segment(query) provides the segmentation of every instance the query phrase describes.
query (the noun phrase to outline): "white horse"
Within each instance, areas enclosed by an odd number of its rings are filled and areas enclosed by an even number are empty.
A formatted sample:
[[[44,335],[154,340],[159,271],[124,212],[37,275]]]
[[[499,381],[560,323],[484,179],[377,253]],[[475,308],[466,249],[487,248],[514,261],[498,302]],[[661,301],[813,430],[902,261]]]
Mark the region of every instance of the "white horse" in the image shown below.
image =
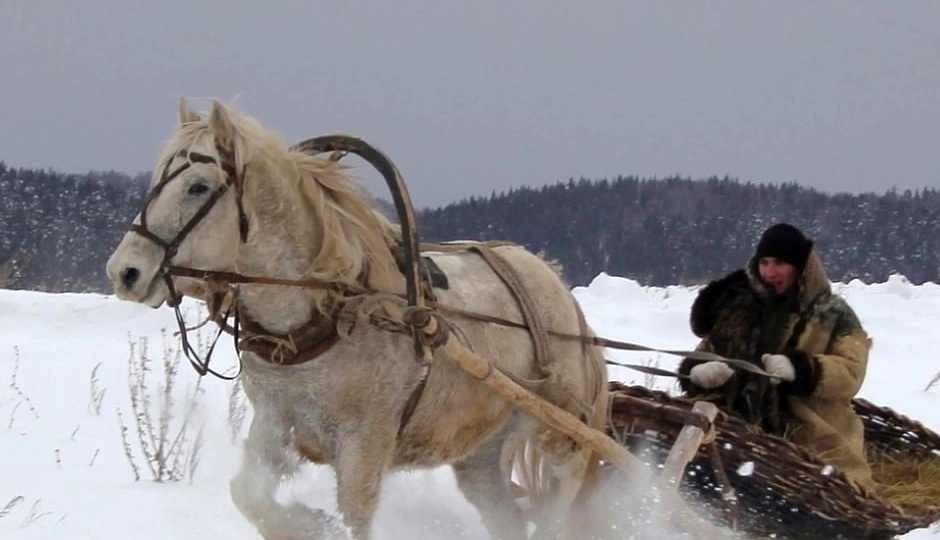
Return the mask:
[[[327,538],[340,528],[359,540],[369,538],[384,473],[395,469],[452,465],[460,490],[478,510],[494,538],[514,540],[527,538],[527,518],[533,519],[537,536],[563,537],[566,520],[584,480],[597,463],[596,455],[518,411],[510,402],[460,369],[439,349],[428,362],[417,361],[413,336],[399,330],[405,280],[391,250],[400,240],[400,229],[371,209],[340,163],[290,148],[254,120],[215,101],[208,115],[197,114],[182,100],[179,125],[160,157],[145,206],[107,264],[118,297],[155,307],[179,301],[176,290],[213,298],[204,291],[223,290],[242,324],[242,381],[254,412],[240,471],[230,484],[233,502],[267,540]],[[433,289],[438,304],[458,308],[445,314],[452,334],[495,367],[594,428],[604,430],[607,414],[607,375],[600,350],[576,340],[552,338],[541,349],[549,354],[541,366],[536,360],[536,341],[529,330],[466,316],[470,312],[522,323],[524,318],[518,301],[478,251],[449,249],[426,254],[447,278],[448,286]],[[520,277],[539,324],[554,333],[589,334],[576,301],[554,267],[519,246],[501,244],[489,251]],[[279,484],[306,461],[329,464],[335,471],[342,528],[322,511],[274,500]],[[240,284],[201,283],[169,272],[172,266],[288,280],[309,280],[326,286],[309,288],[263,282]],[[512,479],[512,465],[522,454],[534,475],[517,475],[536,509],[523,512]]]

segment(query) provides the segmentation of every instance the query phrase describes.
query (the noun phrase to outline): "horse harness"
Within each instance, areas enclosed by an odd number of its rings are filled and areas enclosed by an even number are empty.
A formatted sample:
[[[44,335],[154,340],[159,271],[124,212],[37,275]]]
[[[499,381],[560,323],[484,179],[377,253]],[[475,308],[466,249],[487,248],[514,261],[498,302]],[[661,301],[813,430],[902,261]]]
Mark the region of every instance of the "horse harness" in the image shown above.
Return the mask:
[[[215,346],[222,333],[231,333],[239,351],[250,352],[267,362],[280,365],[299,365],[319,357],[339,341],[338,323],[343,310],[335,310],[332,316],[316,317],[300,328],[283,335],[273,334],[254,321],[240,315],[237,305],[237,285],[243,283],[267,284],[333,290],[346,299],[383,293],[361,286],[353,286],[310,279],[298,280],[243,275],[232,272],[208,271],[172,265],[172,261],[182,243],[230,188],[235,189],[241,242],[248,241],[249,222],[242,203],[244,167],[240,174],[233,162],[233,153],[217,144],[216,149],[220,159],[189,150],[179,150],[165,165],[160,178],[145,199],[139,223],[132,224],[130,230],[151,241],[164,251],[160,273],[168,289],[178,326],[184,353],[199,375],[211,374],[221,379],[233,380],[240,374],[226,375],[210,369],[209,363]],[[483,243],[465,243],[421,244],[421,250],[445,252],[473,251],[485,261],[508,289],[519,307],[523,321],[513,321],[439,304],[432,289],[448,289],[447,277],[429,257],[422,257],[416,264],[420,270],[417,287],[427,305],[399,310],[385,309],[386,316],[372,317],[370,322],[386,330],[411,335],[415,338],[417,359],[422,365],[422,376],[405,405],[399,425],[399,436],[417,407],[429,376],[431,350],[445,343],[452,324],[432,312],[437,311],[527,331],[532,342],[538,372],[533,380],[526,380],[507,374],[522,385],[535,386],[547,380],[550,361],[549,336],[579,341],[583,344],[639,351],[653,351],[728,362],[733,366],[762,375],[767,373],[749,363],[695,351],[669,351],[591,336],[561,333],[546,328],[535,312],[534,303],[524,287],[522,278],[493,248],[512,243],[491,241]],[[225,174],[225,181],[216,188],[170,241],[164,240],[147,226],[147,209],[166,186],[196,163],[216,164]],[[207,285],[206,302],[210,319],[218,325],[219,330],[203,359],[187,339],[187,328],[180,309],[180,296],[173,283],[173,276],[200,279]],[[402,244],[389,247],[403,274],[409,258]],[[679,375],[651,367],[607,362],[658,375]],[[186,158],[185,162],[171,171],[170,167],[176,158]],[[340,155],[335,153],[330,159],[339,159]]]
[[[340,338],[339,325],[351,325],[355,309],[345,309],[356,305],[356,300],[372,296],[381,297],[383,293],[365,288],[342,287],[340,291],[348,305],[334,310],[332,316],[316,317],[305,325],[287,334],[273,334],[246,317],[238,317],[236,284],[254,283],[337,289],[338,285],[312,280],[282,280],[275,278],[243,276],[235,273],[211,272],[170,265],[167,275],[201,279],[207,283],[210,292],[205,300],[212,320],[224,331],[234,336],[239,351],[252,352],[266,362],[281,365],[297,365],[313,360],[329,350]],[[430,307],[422,309],[400,309],[390,302],[378,302],[381,309],[370,314],[370,321],[374,326],[390,332],[406,334],[425,339],[428,351],[444,344],[453,325],[442,318],[431,315],[432,310],[445,311],[457,316],[498,323],[526,330],[532,340],[538,368],[536,378],[529,380],[515,378],[518,382],[528,385],[536,385],[546,380],[550,361],[548,342],[550,333],[536,316],[533,302],[522,284],[521,276],[492,248],[511,244],[504,242],[485,243],[423,244],[421,249],[446,252],[471,251],[482,257],[512,293],[523,316],[523,322],[517,323],[448,307],[438,302],[433,289],[449,289],[448,277],[429,256],[421,259],[421,292]],[[426,385],[430,372],[429,355],[417,359],[422,365],[422,376],[406,403],[399,429],[399,435],[415,410]],[[401,269],[403,260],[396,245],[390,248]],[[438,331],[429,333],[418,331],[430,324],[435,324]],[[202,371],[208,372],[208,355],[204,360],[195,362],[203,367]],[[235,321],[230,325],[226,320],[234,313]]]
[[[164,166],[160,178],[145,199],[138,223],[132,224],[130,230],[157,245],[163,252],[160,274],[168,289],[186,357],[200,375],[210,374],[229,381],[239,375],[226,375],[213,370],[209,364],[215,345],[223,332],[233,335],[238,350],[252,353],[271,364],[298,365],[315,359],[330,349],[341,338],[337,329],[340,310],[334,311],[333,316],[317,316],[300,328],[286,334],[273,334],[251,319],[240,315],[237,305],[237,283],[262,283],[296,285],[337,290],[346,297],[377,293],[364,287],[359,289],[311,280],[305,283],[262,277],[247,277],[232,273],[202,271],[173,265],[172,260],[185,240],[230,188],[235,189],[241,242],[248,240],[249,224],[242,202],[244,170],[241,175],[233,163],[233,153],[216,144],[219,159],[198,152],[182,150],[173,155]],[[147,218],[148,208],[169,184],[196,163],[215,164],[225,175],[225,181],[215,189],[172,239],[166,240],[150,229]],[[484,244],[427,244],[426,248],[438,251],[473,250],[485,260],[512,293],[523,315],[524,325],[532,339],[540,377],[536,380],[544,380],[549,360],[548,333],[535,313],[533,301],[526,293],[519,275],[491,248],[506,244],[492,242]],[[390,315],[387,308],[384,320],[372,322],[387,330],[412,334],[416,340],[416,350],[423,348],[421,379],[406,403],[399,428],[401,433],[417,406],[430,374],[430,350],[445,343],[449,324],[431,316],[425,308]],[[179,307],[181,297],[173,283],[173,276],[201,279],[207,286],[206,303],[212,320],[220,327],[203,359],[188,341],[186,326]],[[420,265],[419,292],[427,302],[437,304],[433,288],[448,288],[447,277],[429,257],[421,257]],[[407,261],[405,250],[399,245],[389,247],[400,269],[404,274]],[[419,326],[425,327],[436,322],[437,334],[417,331]],[[172,170],[171,165],[178,158],[185,158],[185,162]]]

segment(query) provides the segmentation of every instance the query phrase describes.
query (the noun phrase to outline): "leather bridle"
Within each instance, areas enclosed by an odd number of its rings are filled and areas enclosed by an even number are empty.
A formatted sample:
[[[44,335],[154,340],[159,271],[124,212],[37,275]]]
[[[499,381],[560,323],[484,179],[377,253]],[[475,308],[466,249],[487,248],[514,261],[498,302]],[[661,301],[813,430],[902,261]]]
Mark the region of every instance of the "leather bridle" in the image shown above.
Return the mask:
[[[235,190],[239,219],[239,232],[242,243],[248,240],[249,222],[242,203],[243,185],[244,174],[240,174],[235,165],[232,153],[216,144],[217,158],[198,152],[187,150],[181,150],[168,159],[161,173],[160,179],[147,195],[140,213],[140,222],[131,225],[130,230],[155,244],[164,252],[158,272],[167,287],[170,299],[168,302],[174,310],[185,355],[199,375],[211,374],[221,379],[231,380],[237,377],[239,373],[229,376],[216,372],[209,367],[209,361],[214,347],[225,328],[223,324],[209,347],[204,359],[199,358],[199,354],[187,339],[187,329],[180,308],[181,295],[177,292],[172,279],[174,267],[172,263],[181,245],[188,236],[209,213],[230,188]],[[148,225],[147,214],[149,207],[171,181],[176,179],[196,163],[215,164],[225,175],[224,182],[218,185],[201,206],[189,219],[171,240],[167,241],[152,230]],[[235,318],[232,330],[236,337],[239,329],[237,310],[234,311]],[[171,170],[171,166],[177,158],[185,158],[185,162]],[[232,309],[231,305],[229,311],[222,315],[222,320],[228,318]]]
[[[180,149],[164,166],[160,179],[150,192],[144,202],[140,215],[140,223],[131,225],[130,230],[155,243],[165,252],[160,267],[167,268],[184,240],[209,212],[226,192],[233,187],[236,191],[239,216],[239,225],[241,240],[246,242],[248,231],[248,221],[242,205],[242,179],[232,162],[224,159],[217,159],[205,154]],[[147,215],[148,208],[170,182],[178,178],[182,173],[191,168],[194,163],[205,163],[218,165],[225,174],[225,181],[214,190],[203,204],[184,225],[171,241],[166,241],[148,228]],[[171,171],[170,167],[176,158],[186,158],[185,162]],[[220,156],[224,154],[219,147]]]

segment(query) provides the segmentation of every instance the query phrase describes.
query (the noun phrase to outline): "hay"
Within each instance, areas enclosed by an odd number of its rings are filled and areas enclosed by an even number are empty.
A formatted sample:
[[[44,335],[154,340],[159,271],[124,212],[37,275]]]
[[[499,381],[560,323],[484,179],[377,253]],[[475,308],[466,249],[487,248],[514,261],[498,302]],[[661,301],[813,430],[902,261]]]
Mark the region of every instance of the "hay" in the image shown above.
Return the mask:
[[[895,452],[890,452],[876,446],[868,446],[868,460],[872,467],[873,477],[878,485],[875,490],[877,495],[898,506],[906,512],[914,514],[935,513],[940,511],[940,457],[925,459]]]

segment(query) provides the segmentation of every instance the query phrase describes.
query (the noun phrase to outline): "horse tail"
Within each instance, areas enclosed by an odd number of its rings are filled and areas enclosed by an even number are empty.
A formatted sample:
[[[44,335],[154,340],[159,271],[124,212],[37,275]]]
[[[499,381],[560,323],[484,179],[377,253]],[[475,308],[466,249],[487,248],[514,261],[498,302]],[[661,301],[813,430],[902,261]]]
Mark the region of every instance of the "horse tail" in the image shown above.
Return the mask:
[[[531,437],[525,437],[519,434],[512,434],[504,449],[504,457],[509,475],[511,496],[516,499],[527,499],[527,503],[522,509],[527,515],[528,520],[535,521],[531,513],[542,506],[548,495],[549,490],[545,478],[544,472],[545,462],[544,455],[538,448]]]

